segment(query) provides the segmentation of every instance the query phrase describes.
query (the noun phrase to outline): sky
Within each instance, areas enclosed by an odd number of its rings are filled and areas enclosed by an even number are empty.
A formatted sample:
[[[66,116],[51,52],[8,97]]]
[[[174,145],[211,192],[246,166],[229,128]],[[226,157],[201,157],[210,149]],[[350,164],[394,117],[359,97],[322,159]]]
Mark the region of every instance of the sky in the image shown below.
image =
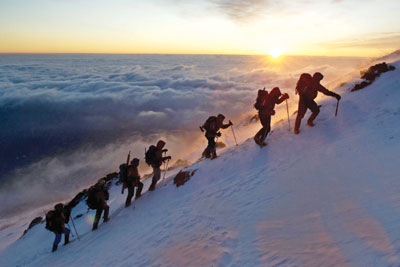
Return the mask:
[[[267,54],[274,49],[280,49],[283,54],[298,55],[353,56],[382,56],[399,48],[400,44],[400,18],[398,14],[400,7],[400,1],[396,0],[318,0],[278,0],[201,0],[115,0],[111,1],[101,0],[1,0],[0,5],[0,53],[160,53],[185,54]]]

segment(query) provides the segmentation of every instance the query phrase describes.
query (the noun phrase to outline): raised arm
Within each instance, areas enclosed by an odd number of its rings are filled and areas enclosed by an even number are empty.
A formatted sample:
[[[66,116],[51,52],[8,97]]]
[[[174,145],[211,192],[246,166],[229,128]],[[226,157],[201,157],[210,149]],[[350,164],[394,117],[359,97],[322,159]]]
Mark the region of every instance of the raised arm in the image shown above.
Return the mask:
[[[230,120],[228,124],[222,124],[221,127],[223,129],[225,129],[232,125],[233,125],[233,124]]]
[[[317,90],[326,95],[334,97],[338,99],[339,101],[341,97],[339,97],[341,96],[337,94],[331,91],[330,91],[326,88],[320,84],[319,84],[317,88]]]
[[[281,103],[290,97],[289,96],[286,92],[285,94],[282,94],[278,99],[276,102],[276,104],[280,104]]]

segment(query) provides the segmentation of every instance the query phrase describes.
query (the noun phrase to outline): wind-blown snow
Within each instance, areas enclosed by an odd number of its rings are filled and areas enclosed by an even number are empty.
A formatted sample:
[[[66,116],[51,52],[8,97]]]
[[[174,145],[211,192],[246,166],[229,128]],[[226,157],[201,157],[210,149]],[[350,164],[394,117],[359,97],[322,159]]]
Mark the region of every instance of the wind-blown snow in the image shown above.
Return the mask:
[[[136,208],[123,208],[124,196],[120,196],[120,187],[113,187],[110,198],[111,218],[109,222],[100,225],[97,231],[91,233],[89,220],[94,211],[74,220],[82,240],[76,240],[54,253],[50,252],[54,236],[41,225],[35,227],[22,238],[0,251],[0,266],[80,266],[85,265],[104,266],[400,266],[400,199],[399,195],[400,107],[400,62],[395,62],[396,70],[383,74],[370,86],[360,91],[350,93],[346,86],[334,90],[342,94],[338,117],[334,117],[336,102],[334,98],[319,98],[322,108],[314,128],[307,127],[304,120],[299,136],[291,133],[285,120],[274,126],[267,147],[260,149],[251,138],[236,147],[231,147],[219,152],[220,157],[211,161],[206,159],[187,168],[199,170],[183,187],[175,188],[169,176],[167,185],[145,195],[137,201]],[[73,215],[84,212],[87,207],[82,203],[73,210]],[[6,233],[18,234],[9,227],[1,232],[4,240]],[[286,117],[283,109],[275,115],[279,118]],[[228,129],[223,131],[224,136],[229,133]]]

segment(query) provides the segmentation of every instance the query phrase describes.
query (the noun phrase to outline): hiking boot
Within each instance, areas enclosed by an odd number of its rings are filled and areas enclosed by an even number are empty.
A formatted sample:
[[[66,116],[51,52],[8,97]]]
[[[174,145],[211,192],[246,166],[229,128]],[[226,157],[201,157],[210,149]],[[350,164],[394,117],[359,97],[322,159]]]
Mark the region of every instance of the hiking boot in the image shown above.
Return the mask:
[[[97,230],[98,226],[99,225],[93,225],[92,231]]]
[[[254,137],[254,140],[257,145],[260,145],[260,141],[259,138]]]
[[[136,194],[135,199],[137,199],[141,197],[141,195],[137,195]]]
[[[64,245],[67,245],[69,242],[69,235],[66,235],[65,238]]]
[[[298,131],[300,130],[295,128],[294,130],[294,134],[297,134],[295,135],[299,134],[300,131]]]
[[[103,222],[108,222],[109,221],[109,217],[105,217],[107,218],[103,218]]]
[[[311,127],[314,127],[316,125],[312,122],[314,121],[307,121],[307,125]]]
[[[58,246],[59,245],[53,245],[52,252],[55,252],[57,250]]]
[[[260,147],[263,147],[267,145],[267,143],[263,142],[260,144]]]

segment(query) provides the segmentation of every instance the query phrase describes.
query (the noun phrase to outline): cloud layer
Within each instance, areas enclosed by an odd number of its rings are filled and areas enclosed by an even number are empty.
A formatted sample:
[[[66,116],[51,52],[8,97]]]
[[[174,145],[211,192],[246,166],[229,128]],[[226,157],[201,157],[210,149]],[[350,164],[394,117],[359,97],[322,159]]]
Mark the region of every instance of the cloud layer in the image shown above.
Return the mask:
[[[26,203],[42,204],[51,200],[69,197],[83,187],[111,171],[115,171],[126,156],[127,148],[133,150],[137,157],[143,157],[144,148],[161,137],[167,139],[170,150],[175,158],[189,155],[203,139],[197,127],[210,115],[223,113],[230,119],[236,120],[251,111],[257,88],[280,86],[283,91],[292,92],[300,72],[317,70],[323,72],[328,82],[353,69],[360,59],[339,59],[296,57],[284,59],[280,64],[269,62],[266,57],[246,56],[117,55],[0,55],[0,62],[0,155],[2,160],[0,164],[0,199],[5,207]],[[17,191],[18,199],[14,199]]]

